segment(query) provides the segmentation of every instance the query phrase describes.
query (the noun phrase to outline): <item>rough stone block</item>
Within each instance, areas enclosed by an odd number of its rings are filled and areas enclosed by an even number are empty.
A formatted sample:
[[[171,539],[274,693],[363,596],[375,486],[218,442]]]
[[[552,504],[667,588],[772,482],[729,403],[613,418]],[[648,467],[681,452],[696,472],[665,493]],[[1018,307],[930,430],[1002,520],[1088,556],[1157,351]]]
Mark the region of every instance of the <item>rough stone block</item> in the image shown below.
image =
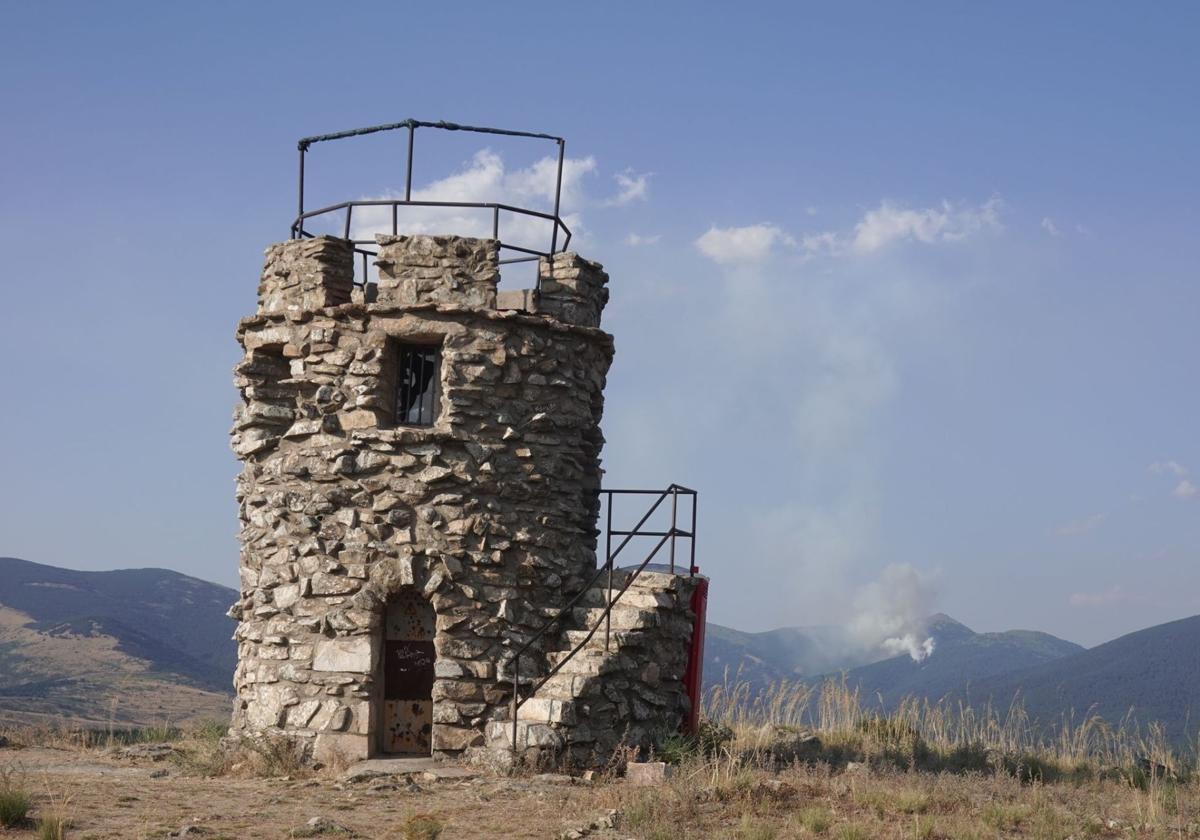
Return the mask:
[[[664,784],[671,777],[673,768],[663,762],[631,762],[627,764],[625,777],[628,784],[639,786],[658,786]]]
[[[364,636],[318,641],[315,646],[312,670],[330,672],[340,672],[368,674],[372,672],[374,648],[370,637]]]
[[[268,250],[266,263],[259,287],[259,313],[269,313],[296,311],[309,311],[340,305],[350,301],[353,284],[353,247],[345,240],[327,236],[310,239],[293,240],[273,246]]]
[[[599,327],[603,310],[608,300],[609,294],[607,287],[608,276],[600,264],[583,259],[573,252],[559,252],[551,258],[541,258],[539,262],[539,289],[538,312],[564,322],[589,327]]]
[[[443,724],[434,724],[432,738],[432,746],[434,750],[451,751],[459,751],[471,747],[482,746],[485,740],[483,733],[476,729],[451,726]]]
[[[368,736],[354,733],[332,732],[322,732],[316,736],[313,749],[313,759],[326,764],[345,764],[356,761],[363,761],[368,758],[370,751],[370,740]]]
[[[534,313],[538,312],[536,291],[531,289],[523,289],[519,290],[503,290],[498,292],[496,306],[497,310],[504,310]]]
[[[376,237],[380,247],[377,263],[379,268],[378,301],[384,303],[411,305],[430,303],[456,304],[479,309],[494,309],[496,305],[497,285],[499,278],[499,243],[495,240],[423,235],[409,236],[391,236],[381,235]]]

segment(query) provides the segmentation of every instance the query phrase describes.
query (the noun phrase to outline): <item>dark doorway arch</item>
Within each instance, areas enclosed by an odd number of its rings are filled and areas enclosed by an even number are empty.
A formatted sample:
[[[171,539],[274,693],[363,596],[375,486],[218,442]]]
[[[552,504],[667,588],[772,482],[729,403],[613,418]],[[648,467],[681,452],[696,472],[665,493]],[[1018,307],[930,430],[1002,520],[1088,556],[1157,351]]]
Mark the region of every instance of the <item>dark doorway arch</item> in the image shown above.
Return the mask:
[[[381,736],[380,751],[387,754],[430,755],[432,751],[433,702],[435,613],[427,599],[414,589],[405,587],[390,600],[386,607],[383,631]]]

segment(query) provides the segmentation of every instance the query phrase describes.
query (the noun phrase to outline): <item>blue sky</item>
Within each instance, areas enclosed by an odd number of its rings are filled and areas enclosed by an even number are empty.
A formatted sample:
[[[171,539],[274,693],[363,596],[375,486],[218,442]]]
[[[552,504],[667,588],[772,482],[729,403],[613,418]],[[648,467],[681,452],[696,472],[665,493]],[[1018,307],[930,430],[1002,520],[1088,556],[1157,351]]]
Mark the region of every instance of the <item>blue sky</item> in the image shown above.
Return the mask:
[[[293,210],[297,137],[416,116],[563,134],[573,166],[565,209],[579,227],[578,251],[607,265],[613,294],[605,322],[618,341],[605,418],[607,476],[614,485],[658,485],[674,479],[702,490],[700,563],[713,578],[712,619],[747,629],[836,621],[863,609],[900,568],[923,608],[944,610],[979,630],[1035,627],[1087,644],[1200,610],[1200,468],[1196,254],[1200,58],[1194,48],[1200,10],[1195,4],[712,4],[214,4],[9,4],[0,33],[0,245],[5,263],[0,348],[5,358],[0,553],[85,569],[161,565],[229,584],[236,582],[235,460],[228,449],[236,320],[251,310],[264,247],[285,237]],[[524,188],[537,157],[515,144],[473,145],[458,137],[418,158],[422,188]],[[330,200],[386,194],[401,184],[399,138],[313,159]]]

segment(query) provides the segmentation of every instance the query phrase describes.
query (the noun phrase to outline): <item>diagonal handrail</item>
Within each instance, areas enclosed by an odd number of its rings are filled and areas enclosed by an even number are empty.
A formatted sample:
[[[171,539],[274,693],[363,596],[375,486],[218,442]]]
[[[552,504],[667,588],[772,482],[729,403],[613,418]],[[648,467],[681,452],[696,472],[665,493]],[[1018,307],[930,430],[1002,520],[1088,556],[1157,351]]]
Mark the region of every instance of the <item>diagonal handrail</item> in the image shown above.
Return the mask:
[[[600,491],[608,495],[608,513],[606,562],[577,594],[516,651],[511,660],[513,692],[511,704],[512,750],[517,751],[518,724],[517,713],[521,706],[530,699],[580,651],[592,640],[603,622],[605,629],[605,648],[609,645],[610,618],[612,609],[641,573],[669,541],[671,545],[671,570],[675,569],[675,539],[682,536],[692,541],[690,576],[696,573],[694,544],[696,491],[673,483],[662,492],[633,528],[627,531],[614,532],[612,528],[612,498],[618,494],[650,494],[655,491],[623,490]],[[529,692],[522,698],[520,688],[520,662],[523,655],[554,626],[565,619],[607,572],[608,578],[606,602],[601,614],[582,640],[543,676],[535,682]],[[635,536],[656,536],[660,539],[638,566],[632,568],[619,590],[613,596],[613,562]],[[643,531],[642,528],[668,497],[672,497],[671,526],[667,531]],[[678,497],[681,493],[692,497],[692,529],[688,532],[677,527]],[[615,551],[611,550],[611,537],[618,534],[625,536]]]

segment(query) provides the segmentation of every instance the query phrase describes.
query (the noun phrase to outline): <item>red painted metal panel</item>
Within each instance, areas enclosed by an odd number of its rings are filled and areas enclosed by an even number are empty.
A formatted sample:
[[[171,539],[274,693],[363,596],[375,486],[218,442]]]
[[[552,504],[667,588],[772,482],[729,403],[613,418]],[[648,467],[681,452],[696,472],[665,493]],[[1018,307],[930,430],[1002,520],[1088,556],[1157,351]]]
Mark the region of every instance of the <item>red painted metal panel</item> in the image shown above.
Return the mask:
[[[685,674],[685,685],[691,704],[688,717],[684,724],[684,733],[694,733],[698,729],[701,700],[702,673],[709,580],[701,576],[697,576],[695,589],[691,599],[691,608],[695,617],[687,670]]]

